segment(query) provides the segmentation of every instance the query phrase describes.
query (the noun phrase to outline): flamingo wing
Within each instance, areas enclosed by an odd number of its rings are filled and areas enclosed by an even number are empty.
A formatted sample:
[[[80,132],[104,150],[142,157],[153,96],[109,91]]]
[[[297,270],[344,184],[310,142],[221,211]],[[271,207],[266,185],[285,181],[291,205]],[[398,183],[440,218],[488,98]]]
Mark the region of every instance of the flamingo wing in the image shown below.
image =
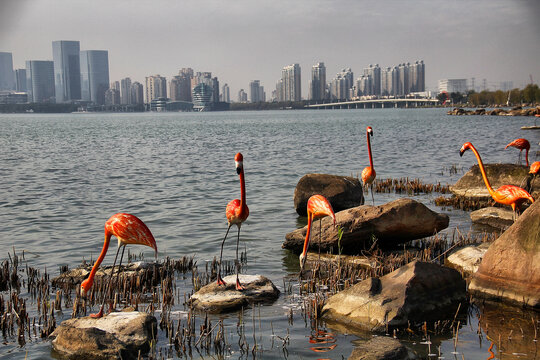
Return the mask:
[[[494,196],[494,200],[502,204],[509,205],[516,203],[522,202],[528,200],[534,203],[534,199],[532,197],[527,191],[520,187],[512,185],[504,185],[497,189]]]
[[[332,216],[335,225],[335,215],[332,207],[330,203],[324,196],[320,195],[313,195],[308,199],[307,208],[307,212],[312,214],[312,219],[320,218],[326,216]]]
[[[370,166],[368,166],[364,168],[361,174],[362,182],[363,180],[364,185],[368,185],[372,183],[374,180],[376,176],[375,170]]]
[[[508,144],[509,145],[506,145],[505,149],[509,147],[514,147],[522,150],[525,149],[530,149],[530,145],[529,141],[523,138],[518,138],[520,139],[516,139]]]
[[[537,161],[532,164],[531,164],[530,168],[530,172],[529,173],[536,175],[540,173],[540,161]]]
[[[148,227],[140,219],[133,215],[125,213],[119,213],[112,216],[105,224],[105,229],[118,238],[119,241],[123,244],[138,244],[148,246],[152,248],[157,252],[157,245],[153,236]]]

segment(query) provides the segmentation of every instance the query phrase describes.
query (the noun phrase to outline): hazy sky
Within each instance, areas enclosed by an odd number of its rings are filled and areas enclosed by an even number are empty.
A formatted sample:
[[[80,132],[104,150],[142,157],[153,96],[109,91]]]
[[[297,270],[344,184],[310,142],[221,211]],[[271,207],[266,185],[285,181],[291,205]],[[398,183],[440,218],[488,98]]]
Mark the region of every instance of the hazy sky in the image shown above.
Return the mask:
[[[144,83],[145,76],[159,74],[169,79],[185,66],[198,71],[209,71],[219,78],[220,84],[229,83],[233,100],[240,88],[248,89],[250,80],[259,79],[269,97],[285,65],[299,63],[302,69],[302,96],[307,97],[312,64],[325,62],[328,82],[342,69],[350,66],[356,79],[366,66],[378,63],[382,68],[423,59],[426,65],[426,85],[429,90],[436,90],[438,80],[444,78],[475,78],[478,86],[485,78],[490,91],[499,86],[501,81],[513,81],[515,87],[524,87],[532,76],[535,83],[540,83],[540,1],[500,0],[421,0],[372,1],[354,0],[275,0],[269,1],[243,0],[0,0],[0,51],[13,52],[14,68],[23,68],[26,60],[52,59],[52,40],[80,40],[81,50],[109,50],[110,81],[128,77]]]

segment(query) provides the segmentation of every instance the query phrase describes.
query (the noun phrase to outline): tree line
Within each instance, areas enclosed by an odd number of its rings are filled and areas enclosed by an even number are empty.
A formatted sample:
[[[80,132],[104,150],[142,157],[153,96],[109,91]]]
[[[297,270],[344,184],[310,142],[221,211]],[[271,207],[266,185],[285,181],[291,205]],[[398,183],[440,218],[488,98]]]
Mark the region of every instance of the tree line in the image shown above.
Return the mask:
[[[503,90],[491,91],[485,90],[480,92],[470,91],[465,94],[459,93],[452,93],[448,94],[444,93],[439,94],[437,97],[443,104],[447,98],[453,104],[466,104],[472,106],[493,106],[497,105],[504,106],[511,106],[525,104],[530,104],[532,105],[540,103],[540,87],[536,84],[529,84],[523,89],[513,89],[509,91],[501,91]]]

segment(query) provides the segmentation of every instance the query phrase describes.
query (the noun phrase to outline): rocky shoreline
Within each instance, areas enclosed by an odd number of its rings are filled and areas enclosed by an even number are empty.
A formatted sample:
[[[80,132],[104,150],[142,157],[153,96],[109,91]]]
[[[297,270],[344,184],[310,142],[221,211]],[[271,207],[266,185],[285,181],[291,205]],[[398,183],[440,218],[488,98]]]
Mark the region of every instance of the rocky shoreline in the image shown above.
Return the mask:
[[[448,115],[479,115],[502,116],[535,116],[540,113],[540,107],[522,108],[520,105],[509,110],[502,108],[495,108],[491,110],[487,110],[486,108],[478,108],[473,110],[469,110],[459,107],[458,109],[457,107],[447,112]]]

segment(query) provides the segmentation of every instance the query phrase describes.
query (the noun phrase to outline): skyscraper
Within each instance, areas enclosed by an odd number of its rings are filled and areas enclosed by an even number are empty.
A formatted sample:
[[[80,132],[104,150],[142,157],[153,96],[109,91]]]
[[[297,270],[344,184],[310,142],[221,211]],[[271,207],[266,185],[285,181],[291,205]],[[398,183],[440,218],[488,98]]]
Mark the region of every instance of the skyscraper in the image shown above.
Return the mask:
[[[132,103],[131,90],[131,80],[128,76],[128,78],[121,79],[120,84],[120,103],[124,105],[127,105]]]
[[[344,100],[350,98],[350,94],[349,90],[354,86],[353,73],[350,68],[345,68],[340,73],[336,74],[336,77],[332,80],[330,88],[331,98],[338,100]]]
[[[55,97],[54,66],[53,61],[47,61],[31,60],[26,62],[26,76],[27,82],[28,102],[32,103],[45,102],[53,102]]]
[[[310,85],[310,92],[309,99],[318,101],[326,99],[326,68],[324,62],[320,62],[312,66],[312,75]]]
[[[151,103],[152,100],[160,98],[167,98],[167,87],[166,78],[159,75],[153,75],[146,78],[146,103]]]
[[[105,105],[105,93],[109,86],[109,76],[108,51],[100,50],[88,50],[80,52],[81,85],[81,100],[90,101],[98,105]]]
[[[15,90],[18,92],[27,92],[26,75],[26,69],[16,69],[15,72],[15,79],[16,85]]]
[[[14,77],[13,66],[12,53],[8,52],[0,52],[0,90],[15,90],[15,81]]]
[[[143,86],[142,84],[138,82],[134,82],[131,86],[131,104],[143,104],[144,102],[144,91]]]
[[[259,92],[260,86],[260,81],[258,80],[254,80],[249,83],[250,94],[250,102],[253,103],[259,102],[261,101],[260,96],[260,90]]]
[[[227,83],[223,85],[222,90],[222,100],[223,102],[230,103],[230,90],[228,85]]]
[[[281,84],[282,88],[280,93],[282,97],[281,101],[302,101],[301,92],[301,70],[300,65],[296,63],[285,67],[282,70]]]
[[[370,80],[366,80],[371,83],[368,93],[363,95],[381,95],[381,70],[378,64],[377,63],[374,67],[371,63],[368,68],[364,68],[363,73],[363,75],[368,77],[372,79]]]
[[[80,48],[79,41],[52,41],[54,68],[54,74],[56,101],[58,103],[68,102],[81,99],[81,82],[80,59]]]

